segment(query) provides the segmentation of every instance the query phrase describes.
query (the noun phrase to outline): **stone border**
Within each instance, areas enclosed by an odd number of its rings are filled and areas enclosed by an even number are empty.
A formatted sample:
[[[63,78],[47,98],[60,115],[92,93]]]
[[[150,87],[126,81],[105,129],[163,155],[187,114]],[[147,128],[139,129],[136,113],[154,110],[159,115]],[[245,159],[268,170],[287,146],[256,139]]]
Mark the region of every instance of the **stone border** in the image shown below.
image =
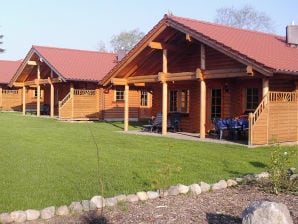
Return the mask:
[[[115,206],[120,202],[129,202],[131,203],[139,201],[144,201],[151,200],[155,199],[159,197],[174,196],[181,194],[189,194],[198,195],[204,192],[213,191],[223,189],[234,186],[246,181],[258,180],[262,178],[269,178],[269,172],[263,172],[259,174],[252,174],[247,175],[242,178],[231,179],[225,180],[220,180],[219,182],[212,184],[204,183],[206,182],[195,183],[189,186],[179,184],[175,186],[171,186],[168,190],[148,191],[146,192],[142,191],[135,194],[124,195],[120,195],[110,198],[105,198],[101,196],[95,196],[90,199],[92,200],[85,200],[73,202],[68,206],[64,205],[56,208],[52,206],[39,210],[29,209],[25,211],[14,211],[10,213],[4,213],[0,214],[0,223],[6,224],[14,222],[19,223],[41,219],[46,220],[53,218],[55,215],[60,216],[65,216],[71,214],[76,214],[90,211],[100,209],[104,207],[111,207]]]

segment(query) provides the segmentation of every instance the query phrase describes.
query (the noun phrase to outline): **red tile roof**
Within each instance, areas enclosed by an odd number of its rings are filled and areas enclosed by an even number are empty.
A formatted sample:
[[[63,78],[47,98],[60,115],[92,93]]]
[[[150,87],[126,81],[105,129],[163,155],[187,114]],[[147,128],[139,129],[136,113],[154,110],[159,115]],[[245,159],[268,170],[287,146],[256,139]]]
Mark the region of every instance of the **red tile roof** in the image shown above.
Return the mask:
[[[177,25],[177,23],[184,28],[189,29],[209,39],[221,44],[226,47],[257,62],[258,63],[277,71],[281,71],[298,72],[298,48],[288,46],[286,43],[286,37],[275,35],[237,28],[205,22],[187,18],[183,18],[175,16],[165,16],[165,20],[169,22],[174,22],[173,26]]]
[[[10,80],[16,72],[18,68],[22,62],[22,60],[14,61],[0,60],[0,83],[7,84],[8,84]]]
[[[109,53],[93,51],[89,51],[69,49],[48,47],[38,46],[33,46],[31,50],[37,54],[50,66],[61,76],[66,80],[91,81],[100,81],[112,68],[116,64],[117,60],[117,55],[113,53]]]

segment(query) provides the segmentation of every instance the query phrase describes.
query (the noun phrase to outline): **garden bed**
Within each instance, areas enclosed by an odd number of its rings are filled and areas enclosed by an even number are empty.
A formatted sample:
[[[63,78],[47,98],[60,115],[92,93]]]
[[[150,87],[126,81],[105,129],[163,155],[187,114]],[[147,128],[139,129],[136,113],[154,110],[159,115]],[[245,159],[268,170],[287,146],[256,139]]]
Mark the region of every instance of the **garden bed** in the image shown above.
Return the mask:
[[[100,215],[100,212],[90,212],[75,216],[59,217],[46,221],[51,224],[66,223],[133,223],[176,223],[225,224],[242,223],[241,215],[242,211],[250,205],[254,201],[266,199],[272,201],[285,204],[288,208],[294,223],[298,223],[298,196],[290,194],[282,194],[276,195],[268,193],[255,185],[240,185],[235,187],[210,192],[206,192],[198,195],[187,195],[169,196],[144,202],[128,203],[122,203],[112,208],[104,208],[103,213],[104,220]]]

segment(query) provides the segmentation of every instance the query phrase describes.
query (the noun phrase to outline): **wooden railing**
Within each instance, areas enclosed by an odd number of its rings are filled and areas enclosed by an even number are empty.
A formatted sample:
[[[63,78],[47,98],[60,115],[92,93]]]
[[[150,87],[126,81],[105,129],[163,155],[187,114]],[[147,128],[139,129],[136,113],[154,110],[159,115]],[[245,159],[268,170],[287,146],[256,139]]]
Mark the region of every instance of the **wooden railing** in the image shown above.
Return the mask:
[[[249,116],[249,144],[251,144],[253,140],[253,133],[255,130],[254,126],[260,117],[261,115],[270,104],[270,107],[277,104],[280,103],[284,104],[295,105],[298,101],[298,93],[296,92],[273,92],[271,91],[266,94],[257,108],[254,113],[250,113]],[[268,142],[268,136],[272,136],[271,131],[269,127],[270,114],[269,113],[266,119],[265,117],[265,123],[260,125],[259,128],[262,126],[263,130],[267,130],[267,144]],[[268,113],[272,112],[271,109]],[[264,122],[264,118],[263,121],[261,122]]]
[[[14,94],[17,95],[18,94],[18,90],[2,90],[2,94],[6,94],[6,95],[10,94]]]
[[[96,90],[92,90],[78,89],[74,89],[74,95],[81,95],[88,96],[92,96],[96,95]]]
[[[256,122],[258,118],[261,114],[265,108],[268,103],[273,102],[296,102],[298,97],[296,92],[275,92],[271,91],[266,94],[257,108],[251,117],[252,119],[252,125]]]
[[[66,101],[67,103],[70,98],[71,100],[71,92],[70,92],[64,97],[65,98],[60,101],[59,102],[59,109],[61,109],[66,103]]]
[[[268,103],[268,99],[269,93],[267,93],[263,98],[261,102],[257,108],[256,109],[254,113],[252,113],[252,115],[250,117],[250,123],[253,125],[257,120],[265,108]],[[251,125],[250,127],[252,127]]]
[[[296,102],[297,100],[297,93],[295,92],[269,92],[269,101],[272,102]]]
[[[74,89],[73,91],[73,95],[71,91],[60,101],[59,102],[59,108],[61,109],[68,101],[70,99],[74,96],[95,96],[96,94],[96,90],[92,90],[78,89]]]

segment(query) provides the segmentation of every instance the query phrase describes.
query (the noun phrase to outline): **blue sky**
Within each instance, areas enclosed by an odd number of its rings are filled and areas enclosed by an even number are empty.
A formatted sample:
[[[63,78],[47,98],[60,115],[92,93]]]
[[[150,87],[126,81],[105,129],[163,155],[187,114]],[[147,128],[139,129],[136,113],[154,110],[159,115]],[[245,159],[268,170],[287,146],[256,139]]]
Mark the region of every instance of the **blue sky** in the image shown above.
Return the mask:
[[[260,11],[264,12],[274,20],[275,33],[285,36],[285,27],[294,20],[298,24],[298,0],[188,0],[151,0],[149,1],[141,0],[44,0],[0,0],[1,13],[0,14],[0,34],[4,35],[2,47],[6,49],[5,53],[0,54],[0,60],[17,60],[25,57],[32,45],[36,45],[69,48],[87,50],[97,50],[99,41],[103,41],[108,49],[111,36],[118,34],[123,31],[129,31],[137,28],[146,34],[167,12],[172,12],[174,15],[184,17],[213,22],[216,14],[216,9],[226,6],[239,8],[245,5],[251,5]]]

